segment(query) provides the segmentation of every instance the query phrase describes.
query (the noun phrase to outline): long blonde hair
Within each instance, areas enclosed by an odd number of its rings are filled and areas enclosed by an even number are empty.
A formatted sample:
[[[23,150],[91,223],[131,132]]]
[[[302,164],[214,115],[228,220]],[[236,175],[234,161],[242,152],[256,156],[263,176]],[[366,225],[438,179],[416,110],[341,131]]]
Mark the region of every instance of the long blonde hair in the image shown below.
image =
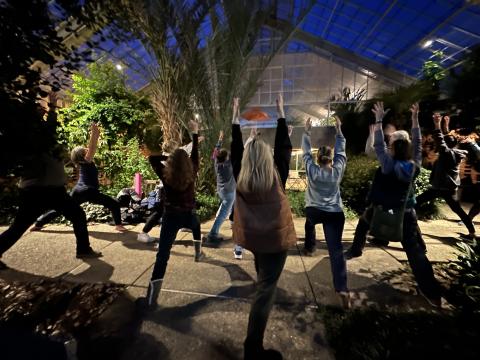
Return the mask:
[[[272,188],[276,174],[276,170],[274,165],[274,161],[270,146],[261,140],[255,138],[255,139],[248,143],[245,147],[241,163],[241,169],[238,178],[237,186],[240,192],[245,192],[261,193],[268,191]]]

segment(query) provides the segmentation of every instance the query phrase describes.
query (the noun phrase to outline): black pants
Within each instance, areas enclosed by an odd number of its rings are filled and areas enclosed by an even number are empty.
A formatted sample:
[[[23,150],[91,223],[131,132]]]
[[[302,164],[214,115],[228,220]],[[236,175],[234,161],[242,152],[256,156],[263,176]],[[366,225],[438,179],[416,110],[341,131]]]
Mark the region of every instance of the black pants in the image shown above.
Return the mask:
[[[156,203],[151,214],[148,218],[144,226],[142,231],[143,233],[147,233],[151,231],[154,226],[159,225],[160,220],[162,217],[164,210],[163,202],[159,202],[161,203]]]
[[[473,217],[469,217],[462,208],[459,202],[455,198],[455,190],[444,190],[438,189],[430,188],[417,197],[417,210],[420,205],[424,203],[435,199],[440,198],[444,199],[451,209],[454,212],[458,215],[467,228],[470,233],[475,233],[475,229],[472,220]],[[472,212],[473,208],[470,211]]]
[[[257,274],[256,292],[255,292],[249,316],[247,335],[244,345],[246,358],[250,357],[255,358],[255,355],[263,349],[263,339],[270,312],[273,306],[278,280],[284,267],[287,255],[287,252],[281,252],[272,254],[258,253],[254,253],[255,267]]]
[[[156,280],[163,279],[166,269],[172,247],[178,232],[182,228],[188,228],[192,230],[194,239],[201,241],[201,232],[200,223],[197,216],[193,211],[183,212],[170,212],[166,211],[163,217],[162,225],[160,233],[159,246],[152,274],[151,281]]]
[[[404,216],[402,246],[407,255],[408,260],[415,278],[422,292],[431,298],[440,298],[440,287],[434,276],[431,264],[427,257],[423,248],[418,240],[419,239],[417,217],[414,209],[407,209]]]
[[[365,246],[368,232],[370,228],[370,223],[373,215],[374,205],[369,205],[365,210],[359,219],[355,230],[353,242],[350,249],[352,253],[360,255],[362,253]],[[426,245],[423,238],[419,227],[417,222],[417,233],[419,243],[423,250],[426,251]],[[384,245],[388,245],[388,241],[387,243]]]
[[[473,205],[469,211],[468,214],[469,218],[473,221],[473,220],[480,212],[480,182],[475,183],[477,184],[472,184],[472,191],[473,197],[472,195],[473,201]]]
[[[346,264],[343,252],[342,237],[345,221],[345,217],[343,212],[328,212],[312,207],[306,207],[305,237],[305,248],[312,251],[315,247],[316,237],[315,225],[322,223],[324,234],[328,249],[332,271],[334,287],[337,292],[348,291],[347,286],[347,277]]]
[[[114,221],[115,225],[121,225],[121,221],[120,206],[119,202],[115,199],[111,197],[101,193],[98,189],[88,188],[74,188],[70,194],[73,200],[79,205],[85,202],[101,205],[107,208],[111,211]],[[61,214],[55,210],[51,210],[41,216],[36,220],[35,225],[41,227],[48,223],[52,221]]]
[[[8,229],[0,235],[0,256],[16,243],[24,233],[34,222],[37,217],[48,209],[54,209],[59,213],[63,214],[66,218],[72,222],[77,244],[77,252],[85,252],[90,249],[89,238],[86,221],[86,217],[83,210],[67,193],[64,187],[33,187],[20,190],[20,202],[19,209],[14,221]]]

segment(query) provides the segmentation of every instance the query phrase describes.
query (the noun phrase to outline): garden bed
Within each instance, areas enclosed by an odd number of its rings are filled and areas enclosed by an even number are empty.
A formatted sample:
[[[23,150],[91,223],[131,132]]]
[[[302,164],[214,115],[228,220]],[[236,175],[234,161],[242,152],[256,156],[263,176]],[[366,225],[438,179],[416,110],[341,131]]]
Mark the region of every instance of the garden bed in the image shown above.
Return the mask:
[[[43,280],[31,282],[7,282],[0,279],[0,346],[2,350],[2,359],[15,359],[48,358],[53,360],[60,359],[84,359],[105,358],[114,359],[119,352],[129,323],[134,319],[133,302],[126,297],[123,286],[115,284],[90,284],[74,283],[61,280]]]

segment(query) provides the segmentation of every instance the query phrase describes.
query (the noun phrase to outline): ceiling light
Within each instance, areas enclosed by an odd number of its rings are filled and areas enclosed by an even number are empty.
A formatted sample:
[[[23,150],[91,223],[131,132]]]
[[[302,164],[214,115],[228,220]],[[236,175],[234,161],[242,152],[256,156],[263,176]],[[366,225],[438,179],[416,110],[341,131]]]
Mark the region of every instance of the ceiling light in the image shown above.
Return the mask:
[[[426,40],[423,44],[422,46],[423,48],[427,48],[429,47],[433,44],[433,40],[429,39],[430,40]]]

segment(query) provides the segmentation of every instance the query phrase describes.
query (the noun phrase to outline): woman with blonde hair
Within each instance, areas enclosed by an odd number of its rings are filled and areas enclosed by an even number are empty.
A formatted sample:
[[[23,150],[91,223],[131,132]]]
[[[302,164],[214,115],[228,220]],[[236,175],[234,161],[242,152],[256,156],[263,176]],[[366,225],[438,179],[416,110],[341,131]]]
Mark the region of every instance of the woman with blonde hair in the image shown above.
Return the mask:
[[[186,151],[180,148],[176,149],[169,157],[153,155],[148,158],[154,170],[164,184],[164,211],[157,255],[152,274],[147,291],[146,297],[140,300],[147,309],[152,310],[156,308],[172,246],[178,232],[182,228],[192,229],[195,254],[194,258],[195,262],[201,261],[204,257],[201,247],[201,232],[200,223],[195,212],[195,181],[199,166],[198,141],[198,123],[192,120],[189,124],[193,140],[191,156],[189,157]],[[166,159],[166,165],[162,162]]]
[[[287,178],[292,146],[288,134],[288,130],[283,109],[283,101],[281,97],[277,101],[277,107],[279,115],[275,139],[274,156],[269,145],[256,137],[247,143],[244,149],[238,117],[239,102],[237,97],[234,101],[232,128],[231,159],[237,181],[236,197],[234,208],[233,239],[235,243],[252,252],[254,256],[257,279],[256,290],[250,311],[247,334],[244,344],[244,359],[282,359],[281,354],[274,349],[265,350],[263,346],[263,338],[269,314],[273,305],[277,283],[285,263],[288,249],[296,244],[296,238],[290,206],[284,190],[285,183]]]

